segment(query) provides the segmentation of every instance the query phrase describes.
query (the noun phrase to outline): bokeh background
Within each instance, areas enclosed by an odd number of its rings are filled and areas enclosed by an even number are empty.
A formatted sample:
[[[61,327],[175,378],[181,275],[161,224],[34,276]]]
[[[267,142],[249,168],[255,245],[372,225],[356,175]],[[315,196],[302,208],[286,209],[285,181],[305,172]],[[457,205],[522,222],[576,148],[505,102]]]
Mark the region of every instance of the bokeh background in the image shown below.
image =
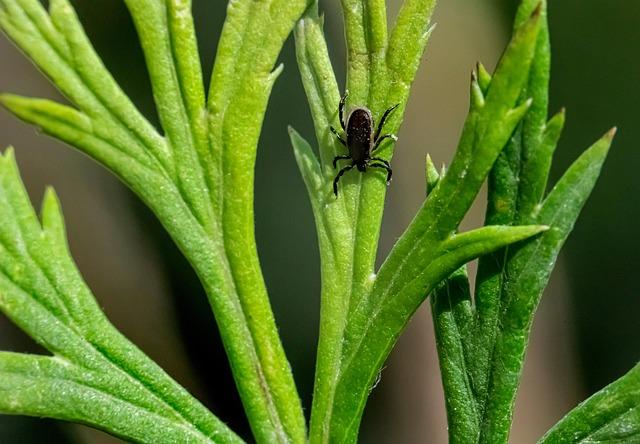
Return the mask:
[[[640,2],[625,0],[567,0],[549,3],[553,51],[551,109],[568,108],[568,123],[555,160],[553,175],[555,180],[576,156],[613,125],[620,129],[603,174],[562,255],[538,313],[517,407],[512,443],[532,443],[576,403],[626,372],[640,357],[640,236],[636,227],[640,216],[640,83]],[[246,437],[248,430],[206,300],[192,272],[153,217],[126,187],[85,156],[39,134],[0,110],[0,146],[15,145],[23,177],[37,207],[45,184],[53,184],[61,196],[67,222],[71,247],[77,263],[111,320],[130,338],[221,417]],[[291,124],[313,141],[311,121],[296,67],[292,40],[288,42],[281,57],[286,69],[274,88],[259,149],[256,182],[256,229],[262,263],[281,334],[308,412],[312,387],[319,306],[319,261],[310,206],[287,139],[286,125]],[[380,253],[383,258],[417,210],[424,194],[424,157],[429,152],[437,162],[449,162],[467,110],[469,73],[477,60],[493,68],[509,36],[516,0],[442,0],[435,17],[438,26],[427,49],[407,110],[394,161],[394,181],[389,190]],[[426,306],[420,309],[393,353],[365,413],[361,438],[362,443],[446,443],[446,419],[429,312]],[[76,0],[75,5],[94,44],[117,79],[150,119],[157,122],[141,54],[129,16],[120,0]],[[119,440],[85,427],[38,419],[0,416],[0,443],[115,443]],[[5,38],[0,38],[0,90],[58,99],[55,90]],[[208,76],[225,11],[225,1],[193,0],[203,63]],[[321,1],[326,17],[326,33],[339,80],[344,79],[344,43],[338,0]],[[22,352],[40,352],[38,346],[0,316],[0,349]],[[482,196],[465,224],[469,228],[482,223]],[[390,18],[398,10],[400,0],[389,0]]]

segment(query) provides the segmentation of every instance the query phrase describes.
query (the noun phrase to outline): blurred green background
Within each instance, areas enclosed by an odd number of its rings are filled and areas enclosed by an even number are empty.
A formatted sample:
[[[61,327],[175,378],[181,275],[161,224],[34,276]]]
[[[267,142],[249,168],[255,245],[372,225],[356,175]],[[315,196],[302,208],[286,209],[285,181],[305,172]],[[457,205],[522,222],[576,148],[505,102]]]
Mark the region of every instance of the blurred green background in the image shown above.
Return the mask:
[[[568,108],[568,124],[555,159],[553,178],[557,178],[575,157],[614,124],[620,129],[600,181],[563,253],[537,318],[518,403],[512,443],[531,443],[576,403],[627,371],[640,357],[640,284],[637,277],[640,266],[640,238],[635,227],[640,219],[640,149],[635,141],[640,139],[640,58],[640,2],[625,0],[566,0],[549,4],[553,51],[551,111]],[[110,318],[120,329],[227,422],[247,437],[248,431],[208,306],[190,269],[149,212],[115,178],[82,155],[38,134],[2,110],[0,114],[0,146],[14,145],[23,175],[34,202],[39,202],[45,184],[53,184],[59,192],[66,215],[71,246],[78,265]],[[286,127],[289,123],[313,141],[311,121],[295,63],[293,42],[289,40],[281,57],[286,69],[274,88],[260,145],[256,179],[256,228],[262,264],[281,334],[308,412],[312,387],[319,306],[319,262],[311,210],[288,141]],[[394,160],[394,180],[388,194],[380,254],[383,258],[410,220],[422,201],[424,156],[430,152],[437,162],[449,162],[467,110],[469,73],[477,60],[492,68],[508,40],[515,0],[442,0],[435,17],[438,26],[427,49],[408,109]],[[428,308],[421,308],[391,357],[364,417],[362,443],[446,443],[445,415]],[[129,17],[120,0],[78,0],[74,2],[93,42],[116,78],[150,119],[157,122],[143,60]],[[0,417],[0,443],[111,443],[120,441],[84,427],[31,418]],[[53,89],[4,37],[0,42],[0,90],[35,96],[58,97]],[[193,0],[203,62],[208,77],[227,2]],[[338,0],[322,1],[330,50],[341,84],[344,78],[344,42]],[[38,353],[38,347],[0,316],[0,349]],[[482,224],[482,198],[465,223],[468,227]],[[389,0],[391,18],[400,5],[398,0]]]

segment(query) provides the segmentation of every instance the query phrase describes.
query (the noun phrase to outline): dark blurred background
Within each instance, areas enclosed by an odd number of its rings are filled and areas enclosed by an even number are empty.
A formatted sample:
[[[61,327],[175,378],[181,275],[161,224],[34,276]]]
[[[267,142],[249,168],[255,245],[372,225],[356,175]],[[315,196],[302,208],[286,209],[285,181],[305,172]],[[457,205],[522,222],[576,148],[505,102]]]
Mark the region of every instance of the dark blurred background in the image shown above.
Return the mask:
[[[640,151],[635,140],[640,139],[640,84],[640,3],[627,0],[567,0],[549,4],[553,51],[551,111],[567,106],[569,120],[554,163],[553,180],[587,147],[614,124],[620,129],[601,179],[561,257],[538,314],[517,407],[512,443],[532,443],[579,401],[621,375],[640,359],[640,284],[636,277],[640,261],[640,237],[635,229],[640,216]],[[54,184],[63,202],[72,250],[80,269],[113,323],[224,420],[246,437],[248,430],[205,297],[192,272],[154,218],[119,181],[83,155],[43,136],[0,110],[0,146],[15,145],[22,174],[37,207],[45,184]],[[295,64],[293,42],[289,40],[281,57],[286,69],[274,88],[259,149],[256,182],[256,228],[262,265],[283,340],[308,412],[312,388],[319,306],[318,254],[310,207],[289,144],[286,127],[289,123],[313,141],[311,120]],[[477,60],[493,68],[507,41],[517,1],[509,0],[446,0],[438,7],[435,20],[439,24],[429,45],[407,111],[394,160],[394,181],[389,191],[380,254],[385,255],[415,213],[423,198],[424,156],[429,152],[437,162],[449,162],[467,110],[469,73]],[[430,317],[426,305],[418,313],[396,348],[365,413],[361,441],[368,443],[446,443],[445,415]],[[129,16],[120,0],[76,0],[75,5],[91,39],[116,78],[150,119],[157,122],[142,56]],[[0,443],[112,443],[120,441],[85,427],[38,419],[0,416]],[[0,41],[0,90],[28,95],[58,98],[57,93],[4,37]],[[208,78],[227,3],[193,0],[203,63]],[[344,42],[338,0],[320,2],[326,14],[326,31],[340,83],[344,77]],[[33,342],[0,316],[0,349],[24,352],[40,352]],[[467,228],[482,224],[482,197],[465,224]],[[387,1],[392,18],[401,2]]]

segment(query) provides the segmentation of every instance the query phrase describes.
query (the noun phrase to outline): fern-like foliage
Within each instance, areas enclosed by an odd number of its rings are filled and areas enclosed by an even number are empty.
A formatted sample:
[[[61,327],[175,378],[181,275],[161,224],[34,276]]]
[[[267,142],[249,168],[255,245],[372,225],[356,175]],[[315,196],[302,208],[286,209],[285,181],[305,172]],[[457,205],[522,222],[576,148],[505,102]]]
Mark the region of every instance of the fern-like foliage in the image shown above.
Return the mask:
[[[343,185],[341,196],[336,200],[328,187],[335,173],[331,160],[341,149],[329,132],[329,125],[337,126],[338,91],[321,31],[322,22],[315,8],[311,8],[295,30],[300,69],[314,119],[320,158],[298,134],[291,130],[294,150],[312,201],[319,240],[322,264],[322,297],[321,330],[311,427],[311,442],[355,442],[367,397],[386,358],[412,315],[438,283],[468,261],[547,230],[545,225],[512,226],[492,225],[467,233],[457,234],[457,227],[470,207],[496,159],[531,106],[531,101],[518,102],[525,88],[541,24],[540,10],[536,10],[516,32],[487,90],[482,90],[477,79],[472,82],[471,108],[456,155],[447,173],[439,182],[378,271],[374,267],[385,189],[384,181],[373,173],[357,175]],[[369,1],[364,9],[354,2],[343,1],[349,58],[347,82],[353,105],[367,105],[377,115],[390,104],[399,103],[402,111],[430,31],[429,19],[434,2],[408,0],[403,5],[390,38],[387,37],[384,1]],[[399,126],[401,113],[389,124],[392,131]],[[386,147],[380,156],[390,159],[391,149]],[[364,29],[371,33],[363,37]]]
[[[88,424],[133,441],[150,442],[242,442],[238,437],[137,348],[125,338],[109,323],[80,275],[69,253],[63,219],[57,197],[51,188],[46,191],[39,220],[22,185],[12,151],[10,148],[0,159],[0,214],[4,215],[0,228],[0,309],[41,345],[51,352],[53,356],[42,356],[0,352],[0,412],[50,417]]]
[[[546,2],[524,0],[519,7],[516,19],[516,30],[525,26],[532,11],[539,11],[541,23],[532,62],[528,69],[526,84],[519,102],[526,103],[527,98],[533,99],[530,110],[519,124],[491,170],[486,218],[486,224],[543,224],[551,228],[533,240],[499,250],[480,259],[475,291],[472,298],[466,271],[461,269],[440,286],[431,298],[443,383],[445,390],[451,442],[507,443],[512,421],[513,409],[534,315],[557,258],[599,176],[615,132],[611,130],[579,157],[547,195],[546,188],[553,154],[559,141],[565,118],[563,110],[547,121],[550,62],[549,34],[546,19]],[[478,89],[491,92],[495,81],[480,64],[478,70]],[[544,442],[579,442],[574,440],[554,441],[564,432],[567,438],[566,425],[557,427]],[[620,414],[620,410],[612,409],[601,415],[605,417]],[[584,412],[570,415],[584,419]],[[597,398],[602,402],[607,395],[603,394]]]
[[[551,160],[565,120],[563,111],[547,121],[550,53],[545,0],[522,0],[510,43],[492,76],[480,64],[471,78],[469,111],[457,150],[448,168],[439,173],[427,158],[427,198],[380,268],[375,265],[386,188],[384,178],[374,173],[345,175],[338,199],[330,192],[334,175],[333,158],[344,150],[328,129],[337,125],[340,95],[323,33],[317,0],[230,0],[209,88],[205,88],[189,0],[124,0],[134,20],[146,60],[162,130],[154,128],[129,100],[102,63],[85,34],[69,0],[50,0],[46,9],[39,0],[0,0],[0,27],[70,101],[70,105],[3,93],[0,103],[22,119],[91,156],[116,174],[151,208],[193,266],[207,292],[256,441],[260,443],[355,443],[367,398],[392,347],[419,306],[431,295],[452,442],[506,443],[533,315],[556,259],[600,173],[614,133],[609,132],[577,160],[547,195],[546,190]],[[11,149],[0,160],[0,310],[52,353],[49,357],[0,352],[0,412],[50,417],[88,424],[129,440],[148,443],[201,442],[233,443],[243,441],[113,328],[100,309],[69,256],[60,206],[52,190],[46,192],[40,220],[34,213],[20,180]],[[281,69],[274,67],[282,45],[293,29],[298,63],[315,126],[317,152],[295,130],[289,129],[294,153],[312,203],[321,255],[322,299],[316,378],[309,433],[290,369],[279,338],[260,268],[254,234],[253,185],[257,145],[271,89]],[[377,118],[389,106],[399,104],[386,129],[398,131],[411,87],[430,34],[434,0],[405,0],[390,31],[384,0],[341,0],[347,42],[349,106],[367,106]],[[579,440],[638,439],[638,372],[637,368],[572,411],[539,442],[546,444]],[[488,177],[489,200],[485,227],[460,233],[458,227]],[[480,257],[480,267],[473,297],[464,264]],[[390,161],[394,145],[385,145],[375,154]]]
[[[208,295],[228,354],[231,358],[234,375],[254,433],[263,442],[304,442],[306,434],[304,418],[292,375],[277,332],[260,269],[255,244],[253,214],[253,167],[258,139],[270,90],[280,70],[272,70],[285,39],[306,7],[306,0],[234,1],[230,2],[207,97],[198,54],[190,0],[129,0],[125,2],[133,18],[144,52],[163,133],[155,129],[138,111],[111,76],[89,42],[69,0],[51,0],[47,11],[38,0],[0,0],[0,28],[24,51],[70,101],[72,107],[41,99],[2,95],[0,102],[17,116],[90,155],[120,177],[151,208],[196,270]]]

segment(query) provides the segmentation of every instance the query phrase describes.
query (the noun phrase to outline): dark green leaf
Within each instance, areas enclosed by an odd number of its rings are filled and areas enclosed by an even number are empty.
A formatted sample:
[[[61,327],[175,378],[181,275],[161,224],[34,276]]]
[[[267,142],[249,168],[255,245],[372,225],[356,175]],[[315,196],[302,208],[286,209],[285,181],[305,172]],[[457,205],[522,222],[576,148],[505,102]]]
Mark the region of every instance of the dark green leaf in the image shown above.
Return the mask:
[[[503,311],[498,326],[488,385],[488,396],[481,442],[491,443],[506,442],[511,424],[512,410],[534,313],[561,248],[570,233],[581,210],[596,183],[614,134],[612,130],[578,158],[556,185],[537,212],[531,217],[532,221],[550,226],[550,230],[541,236],[510,252],[506,265],[500,298]]]

